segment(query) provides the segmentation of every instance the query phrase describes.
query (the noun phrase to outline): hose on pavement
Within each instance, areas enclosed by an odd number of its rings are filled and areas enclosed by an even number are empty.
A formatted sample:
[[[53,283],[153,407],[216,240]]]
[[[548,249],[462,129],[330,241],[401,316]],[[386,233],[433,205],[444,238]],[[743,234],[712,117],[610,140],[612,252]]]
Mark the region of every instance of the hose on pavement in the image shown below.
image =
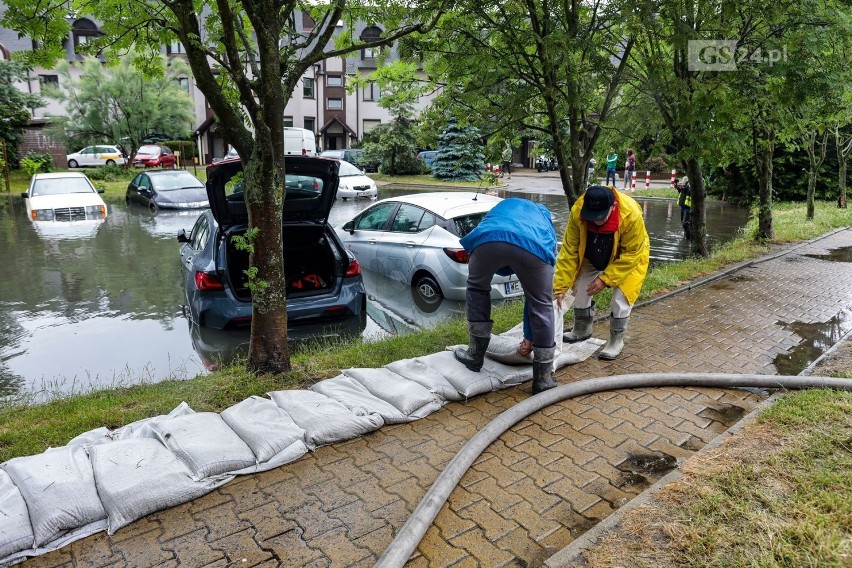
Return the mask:
[[[727,388],[744,387],[794,390],[812,388],[826,388],[852,390],[852,379],[811,376],[748,375],[700,373],[646,373],[621,375],[579,381],[557,387],[526,399],[503,412],[482,429],[464,445],[439,476],[385,551],[375,564],[376,568],[401,568],[408,560],[451,493],[466,472],[486,448],[509,428],[530,415],[548,406],[570,398],[613,390],[654,387],[704,387]]]

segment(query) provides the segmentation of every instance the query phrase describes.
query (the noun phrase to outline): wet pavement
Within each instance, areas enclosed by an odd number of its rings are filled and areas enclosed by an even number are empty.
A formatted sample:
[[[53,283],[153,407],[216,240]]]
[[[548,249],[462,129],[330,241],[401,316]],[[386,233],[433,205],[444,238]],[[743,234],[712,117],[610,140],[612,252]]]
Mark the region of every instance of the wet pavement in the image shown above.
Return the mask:
[[[473,435],[506,408],[530,396],[528,385],[453,403],[417,422],[386,427],[366,436],[319,449],[296,462],[265,473],[241,477],[202,498],[143,518],[109,537],[103,532],[27,562],[25,566],[286,566],[291,567],[372,566],[454,453]],[[545,561],[726,430],[765,399],[767,393],[756,390],[693,388],[645,388],[590,395],[553,405],[512,427],[478,459],[451,495],[407,566],[541,566]],[[636,308],[627,331],[625,352],[615,361],[588,360],[559,370],[559,383],[608,375],[650,372],[798,374],[852,328],[852,263],[844,250],[852,246],[852,230],[846,229],[802,246],[786,247],[787,254],[757,262],[712,282]],[[607,337],[606,323],[595,323],[595,337]]]

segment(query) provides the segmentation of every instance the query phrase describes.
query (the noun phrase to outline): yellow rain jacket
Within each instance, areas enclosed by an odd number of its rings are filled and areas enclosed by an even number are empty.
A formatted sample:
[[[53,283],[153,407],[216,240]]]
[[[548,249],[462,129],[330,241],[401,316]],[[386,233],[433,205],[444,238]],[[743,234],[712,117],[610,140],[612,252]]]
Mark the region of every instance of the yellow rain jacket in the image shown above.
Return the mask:
[[[619,227],[615,234],[612,255],[608,265],[600,275],[601,280],[609,287],[619,287],[631,306],[636,301],[648,270],[650,251],[649,238],[644,224],[642,208],[633,198],[610,187],[618,203]],[[585,256],[587,233],[586,223],[580,219],[580,213],[585,197],[581,196],[572,207],[568,224],[556,262],[554,278],[554,295],[560,295],[572,289]]]

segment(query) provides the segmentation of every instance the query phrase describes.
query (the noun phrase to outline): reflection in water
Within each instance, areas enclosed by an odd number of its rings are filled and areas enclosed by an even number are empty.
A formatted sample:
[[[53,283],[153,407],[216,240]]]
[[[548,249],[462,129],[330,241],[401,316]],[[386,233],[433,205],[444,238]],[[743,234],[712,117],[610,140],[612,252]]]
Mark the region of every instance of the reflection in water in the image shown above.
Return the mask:
[[[41,390],[44,398],[66,393],[163,379],[191,377],[245,352],[249,332],[218,332],[190,328],[181,312],[184,301],[176,235],[179,229],[190,230],[199,212],[195,211],[161,212],[154,216],[145,208],[128,210],[122,205],[110,205],[107,219],[97,223],[95,232],[71,238],[71,234],[49,235],[38,233],[18,200],[10,199],[8,208],[0,210],[0,261],[4,275],[0,296],[0,395]],[[365,339],[372,340],[433,326],[451,316],[464,317],[464,303],[444,300],[431,311],[425,311],[407,285],[365,272],[365,284],[370,295]],[[671,211],[671,200],[644,200],[645,211],[654,259],[676,260],[688,254],[688,243],[682,238],[677,213]],[[711,242],[731,238],[745,222],[749,210],[708,202],[708,230]],[[568,212],[567,202],[560,196],[528,194],[522,197],[544,203],[554,214],[557,231],[564,231]],[[344,223],[374,201],[336,201],[328,220],[334,227]],[[411,188],[380,189],[380,198],[411,193]],[[306,329],[299,332],[307,336],[313,331]]]
[[[797,375],[820,357],[852,329],[852,311],[846,308],[825,322],[806,323],[797,321],[789,323],[781,322],[775,322],[780,326],[791,330],[803,340],[788,352],[777,355],[773,363],[779,373],[783,375]]]

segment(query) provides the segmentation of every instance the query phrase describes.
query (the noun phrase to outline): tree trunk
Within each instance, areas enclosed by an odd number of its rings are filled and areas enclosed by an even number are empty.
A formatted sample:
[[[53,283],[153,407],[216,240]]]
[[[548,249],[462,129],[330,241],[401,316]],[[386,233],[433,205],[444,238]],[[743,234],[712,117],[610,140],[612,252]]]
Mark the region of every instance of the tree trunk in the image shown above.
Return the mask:
[[[841,132],[840,127],[836,125],[835,130],[836,147],[838,163],[838,207],[843,209],[847,208],[847,194],[846,190],[847,186],[846,182],[847,178],[847,159],[849,154],[852,149],[852,137],[848,140],[844,141]]]
[[[814,199],[816,182],[820,168],[826,156],[826,149],[829,132],[825,130],[822,137],[822,141],[818,153],[816,147],[817,143],[818,131],[812,131],[809,136],[807,148],[809,163],[807,193],[806,204],[807,202],[806,219],[810,221],[814,220],[815,208]]]
[[[692,203],[690,210],[691,231],[690,232],[691,254],[703,257],[709,257],[709,252],[706,245],[706,213],[705,190],[702,172],[700,164],[697,159],[693,157],[686,160],[686,171],[688,172]]]
[[[758,225],[757,240],[774,240],[774,231],[772,213],[773,189],[772,185],[773,175],[774,133],[762,144],[754,143],[754,159],[758,176],[759,190]]]

